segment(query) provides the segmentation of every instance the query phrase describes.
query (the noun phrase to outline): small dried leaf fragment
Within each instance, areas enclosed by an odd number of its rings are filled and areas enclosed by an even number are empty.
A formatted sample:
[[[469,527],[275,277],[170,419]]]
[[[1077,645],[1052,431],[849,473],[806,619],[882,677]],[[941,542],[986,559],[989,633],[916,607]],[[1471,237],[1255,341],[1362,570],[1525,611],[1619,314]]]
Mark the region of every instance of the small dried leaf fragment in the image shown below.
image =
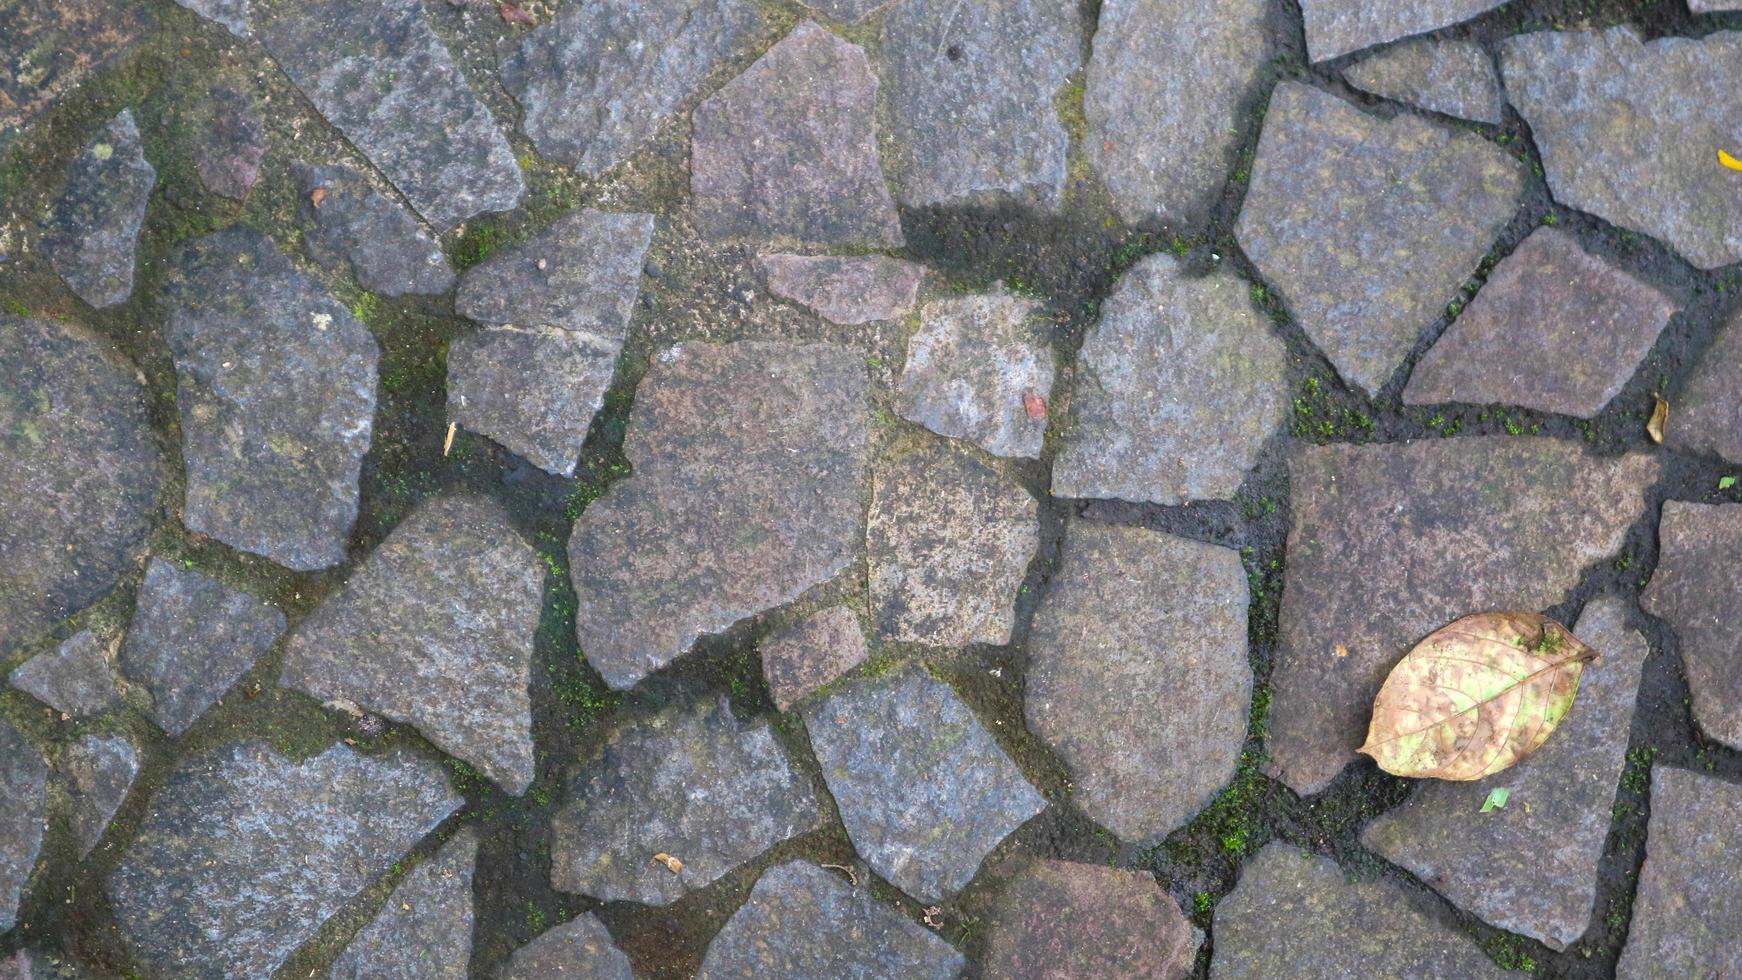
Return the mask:
[[[1496,787],[1491,790],[1480,809],[1479,813],[1488,813],[1496,809],[1504,808],[1509,799],[1510,789],[1506,787]]]
[[[310,191],[310,201],[313,207],[320,208],[328,195],[328,190],[324,187],[317,186]]]
[[[1395,775],[1468,781],[1502,771],[1528,756],[1546,740],[1572,706],[1584,665],[1599,655],[1555,621],[1531,612],[1491,612],[1464,617],[1426,637],[1394,667],[1376,698],[1367,741],[1358,751],[1373,757],[1382,769]]]
[[[1029,419],[1038,421],[1045,418],[1047,414],[1047,407],[1045,399],[1038,393],[1032,390],[1026,390],[1023,395],[1024,410]]]
[[[1742,171],[1742,161],[1733,156],[1722,149],[1718,149],[1717,153],[1720,164],[1729,169]]]
[[[1646,427],[1647,433],[1654,443],[1662,444],[1669,408],[1669,403],[1657,393],[1653,392],[1654,406]]]
[[[676,874],[680,873],[684,866],[683,862],[679,859],[661,851],[653,856],[654,860],[664,865],[671,873]]]

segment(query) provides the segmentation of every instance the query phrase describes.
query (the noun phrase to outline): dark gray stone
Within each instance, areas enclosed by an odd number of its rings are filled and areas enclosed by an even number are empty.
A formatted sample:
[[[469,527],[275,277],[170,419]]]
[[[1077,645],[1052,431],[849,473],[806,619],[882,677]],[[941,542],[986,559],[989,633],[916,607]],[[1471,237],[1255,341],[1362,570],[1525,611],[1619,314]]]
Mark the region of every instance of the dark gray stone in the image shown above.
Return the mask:
[[[986,977],[1118,980],[1183,980],[1191,974],[1203,937],[1149,873],[1039,858],[1031,863],[1001,892],[993,912],[981,969]]]
[[[455,299],[456,311],[481,324],[556,327],[573,332],[590,332],[620,342],[638,294],[644,257],[655,226],[651,214],[602,212],[583,208],[565,216],[523,244],[497,253],[465,273]]]
[[[40,852],[44,829],[44,815],[47,766],[36,750],[5,719],[0,719],[0,935],[14,928],[23,890],[31,875]]]
[[[479,213],[512,210],[521,199],[525,184],[512,150],[488,109],[477,99],[445,46],[426,23],[420,0],[287,0],[259,13],[256,28],[266,50],[321,114],[361,151],[441,234]]]
[[[1434,111],[1490,124],[1500,124],[1505,103],[1494,62],[1480,46],[1470,41],[1442,40],[1418,40],[1396,45],[1364,58],[1344,70],[1344,78],[1359,89]]]
[[[498,980],[547,980],[558,977],[584,978],[588,980],[635,980],[629,960],[613,943],[610,934],[592,913],[584,913],[570,921],[547,931],[512,954]]]
[[[1469,19],[1501,5],[1506,0],[1301,0],[1307,45],[1311,61],[1324,61],[1354,51],[1444,27]]]
[[[868,439],[865,366],[860,356],[837,346],[745,341],[723,345],[689,342],[659,353],[638,389],[623,447],[634,475],[614,484],[579,516],[568,548],[577,601],[577,636],[587,659],[613,688],[624,689],[686,652],[700,634],[722,632],[741,619],[786,602],[848,567],[864,526],[860,500]]]
[[[1680,642],[1680,653],[1692,701],[1692,716],[1706,734],[1734,747],[1742,748],[1742,622],[1742,585],[1733,574],[1733,562],[1742,556],[1742,505],[1727,504],[1709,505],[1666,500],[1659,525],[1660,555],[1656,571],[1640,599],[1644,610],[1668,622]]]
[[[901,319],[913,310],[925,270],[923,266],[883,256],[843,257],[776,254],[759,256],[758,262],[774,295],[806,306],[825,319],[840,325],[856,325],[874,321]]]
[[[1429,325],[1438,319],[1511,218],[1524,188],[1524,165],[1496,145],[1473,134],[1439,126],[1405,113],[1387,121],[1368,114],[1333,95],[1299,83],[1283,82],[1273,94],[1236,231],[1239,242],[1264,277],[1276,285],[1305,332],[1323,350],[1345,380],[1373,394],[1383,386]]]
[[[541,153],[589,176],[599,176],[627,158],[660,128],[697,90],[713,68],[747,48],[763,30],[763,20],[752,0],[599,0],[565,6],[554,20],[530,33],[502,69],[504,85],[525,110],[521,128]]]
[[[9,571],[0,581],[0,653],[86,606],[108,592],[122,574],[132,569],[131,554],[153,524],[163,471],[137,370],[109,352],[109,345],[69,325],[0,315],[0,435],[0,562]]]
[[[395,888],[373,920],[360,931],[334,963],[328,977],[332,980],[461,980],[469,978],[474,918],[473,878],[478,848],[477,832],[469,828],[461,831],[435,854],[412,870]]]
[[[93,850],[126,797],[139,771],[140,761],[138,749],[130,739],[120,736],[87,735],[67,748],[61,766],[66,775],[73,806],[72,828],[83,859]]]
[[[1720,456],[1731,462],[1742,462],[1742,399],[1735,398],[1735,392],[1742,389],[1742,312],[1732,313],[1682,383],[1681,390],[1668,396],[1673,408],[1665,426],[1665,442],[1669,447],[1686,453]]]
[[[1053,470],[1053,493],[1058,496],[1108,498],[1176,505],[1195,500],[1232,498],[1285,416],[1288,405],[1285,346],[1252,302],[1247,284],[1227,270],[1192,279],[1172,257],[1159,253],[1144,260],[1123,276],[1102,308],[1100,319],[1089,331],[1079,355],[1072,424],[1065,428]]]
[[[1692,772],[1660,766],[1653,771],[1649,831],[1629,928],[1616,976],[1627,980],[1731,976],[1742,970],[1742,944],[1738,940],[1742,911],[1742,877],[1735,872],[1742,859],[1742,786]]]
[[[1586,669],[1572,710],[1541,749],[1510,769],[1470,783],[1421,779],[1406,802],[1369,823],[1361,838],[1369,848],[1407,869],[1457,905],[1506,930],[1531,936],[1560,951],[1584,935],[1595,910],[1598,871],[1628,744],[1641,671],[1649,649],[1642,635],[1626,627],[1627,604],[1610,596],[1588,604],[1574,633],[1604,656]],[[1505,787],[1511,791],[1505,807],[1479,813],[1492,790]]]
[[[334,272],[349,272],[364,289],[388,296],[443,293],[455,282],[455,275],[439,246],[404,208],[372,188],[363,176],[344,167],[297,164],[292,168],[298,184],[298,216],[304,249],[312,261]]]
[[[6,29],[0,32],[0,146],[10,141],[13,136],[90,75],[112,64],[150,30],[155,21],[141,4],[119,4],[111,0],[60,0],[50,3],[8,0],[0,10]]]
[[[157,172],[144,156],[140,136],[130,110],[124,109],[87,144],[69,168],[66,186],[56,203],[39,247],[69,288],[92,306],[101,308],[124,303],[132,293],[136,244]]]
[[[1076,5],[1048,0],[1006,0],[996,3],[961,3],[956,0],[898,0],[884,19],[880,56],[901,204],[914,208],[936,205],[993,204],[1011,200],[1051,208],[1060,204],[1066,179],[1067,134],[1054,111],[1053,99],[1069,75],[1081,67],[1081,25]]]
[[[1570,235],[1550,227],[1539,227],[1497,266],[1480,292],[1415,366],[1402,398],[1410,405],[1443,402],[1500,403],[1583,418],[1593,418],[1621,390],[1651,349],[1676,307],[1670,297],[1601,258],[1586,253]]]
[[[250,36],[249,22],[250,0],[174,0],[181,6],[224,27],[236,36],[246,38]]]
[[[1734,99],[1731,80],[1742,73],[1742,32],[1717,32],[1698,39],[1670,37],[1643,43],[1633,28],[1622,26],[1599,32],[1540,32],[1514,36],[1501,43],[1501,63],[1508,95],[1532,129],[1552,196],[1559,202],[1662,240],[1700,268],[1712,268],[1742,260],[1742,196],[1737,195],[1737,174],[1718,164],[1717,149],[1737,150],[1733,135],[1742,129],[1742,105]]]
[[[266,129],[258,108],[249,96],[233,88],[220,85],[211,90],[200,140],[192,149],[195,171],[204,186],[213,193],[238,200],[244,199],[257,181],[267,147]]]
[[[400,751],[369,758],[338,744],[302,762],[290,762],[260,741],[225,745],[183,761],[156,795],[135,840],[104,886],[118,923],[140,959],[162,973],[201,978],[265,978],[350,899],[379,878],[417,842],[466,802],[450,787],[441,765]]]
[[[1298,847],[1274,841],[1247,863],[1235,888],[1216,908],[1211,974],[1219,980],[1270,980],[1284,976],[1301,980],[1345,980],[1352,977],[1501,978],[1507,976],[1472,941],[1418,910],[1397,886],[1386,880],[1352,880],[1328,857],[1304,854]]]
[[[371,443],[378,347],[367,329],[315,282],[293,267],[270,239],[247,227],[237,226],[185,244],[175,256],[164,291],[167,319],[165,331],[174,358],[187,488],[182,520],[189,529],[303,572],[329,567],[345,561],[345,545],[357,514],[359,467]]]
[[[1045,808],[1045,802],[949,686],[911,665],[886,676],[851,679],[802,709],[810,739],[849,836],[861,857],[881,876],[925,904],[946,900],[968,884],[985,856],[1013,831]]]
[[[1039,458],[1047,426],[1046,406],[1051,396],[1054,377],[1053,353],[1049,341],[1050,325],[1034,317],[1040,302],[1011,295],[1000,288],[991,293],[939,300],[922,308],[919,329],[909,338],[905,364],[895,400],[898,414],[944,436],[971,441],[995,456]]]
[[[167,733],[178,737],[227,692],[286,631],[286,616],[260,599],[169,561],[154,558],[147,568],[134,613],[119,654],[126,676],[145,687],[153,696],[152,716]]]
[[[119,700],[113,671],[103,642],[89,630],[82,630],[59,645],[56,651],[40,654],[13,670],[9,677],[9,683],[67,716],[82,717],[99,714],[117,705]]]
[[[1590,564],[1616,554],[1660,472],[1657,460],[1639,453],[1606,460],[1585,455],[1576,446],[1550,439],[1498,436],[1366,446],[1305,447],[1290,459],[1292,525],[1289,531],[1268,741],[1273,773],[1304,795],[1322,790],[1349,760],[1365,735],[1374,698],[1394,664],[1425,635],[1472,611],[1503,609],[1541,610],[1561,601]]]
[[[826,246],[903,246],[904,238],[879,160],[875,126],[878,83],[863,49],[807,20],[801,23],[741,75],[726,84],[695,111],[691,152],[691,187],[696,224],[710,237],[770,237]]]
[[[808,780],[793,769],[764,721],[739,723],[724,695],[694,705],[670,708],[651,718],[614,727],[599,754],[576,770],[568,799],[552,820],[552,882],[557,889],[603,899],[665,906],[704,886],[782,841],[814,829],[820,822],[819,802]],[[662,853],[683,862],[676,872],[653,856]]]
[[[1234,775],[1245,736],[1253,675],[1247,659],[1248,587],[1240,559],[1233,550],[1145,529],[1075,521],[1070,524],[1049,592],[1037,613],[1029,640],[1030,663],[1024,705],[1029,728],[1050,745],[1071,772],[1075,803],[1128,843],[1149,846],[1183,824],[1212,800]]]
[[[847,607],[832,607],[784,627],[762,640],[759,645],[765,678],[776,706],[783,711],[851,670],[867,658],[868,648],[857,616]]]
[[[512,528],[502,507],[486,498],[468,494],[437,498],[422,505],[393,530],[336,595],[329,598],[302,623],[286,645],[282,682],[324,701],[343,700],[413,726],[440,749],[477,767],[484,775],[515,795],[524,792],[535,776],[528,687],[535,634],[541,613],[545,570],[535,550]]]
[[[794,860],[765,870],[748,898],[713,939],[696,977],[700,980],[825,977],[861,980],[878,977],[949,980],[960,975],[966,963],[962,955],[928,930],[826,870]]]

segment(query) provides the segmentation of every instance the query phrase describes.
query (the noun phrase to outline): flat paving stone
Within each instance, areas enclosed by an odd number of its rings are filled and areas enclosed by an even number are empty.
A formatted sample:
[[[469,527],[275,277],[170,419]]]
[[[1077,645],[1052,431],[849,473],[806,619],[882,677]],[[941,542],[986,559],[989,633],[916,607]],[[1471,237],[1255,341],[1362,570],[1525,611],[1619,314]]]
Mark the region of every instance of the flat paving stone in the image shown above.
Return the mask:
[[[341,166],[314,166],[299,162],[292,167],[297,184],[297,213],[304,251],[312,261],[331,271],[351,274],[362,288],[388,297],[443,293],[455,282],[455,273],[438,245],[405,209],[373,188],[361,174]]]
[[[0,315],[0,405],[0,555],[10,572],[0,583],[0,654],[105,595],[123,573],[132,570],[131,556],[154,522],[164,472],[137,369],[112,353],[108,344],[75,325]]]
[[[711,942],[697,975],[698,980],[802,978],[858,978],[891,977],[949,980],[962,974],[965,958],[940,937],[831,872],[802,861],[791,861],[765,870],[750,895]]]
[[[1011,833],[1046,807],[1043,799],[951,688],[918,667],[906,666],[882,676],[850,679],[802,709],[813,750],[855,850],[879,875],[922,903],[942,902],[969,884],[984,857]]]
[[[408,873],[394,889],[374,919],[360,931],[332,965],[329,980],[465,980],[469,977],[474,919],[473,880],[478,848],[477,832],[469,828],[461,831],[435,854]]]
[[[1036,316],[1041,303],[999,290],[988,293],[938,300],[921,308],[919,329],[909,338],[904,368],[895,397],[898,414],[943,436],[970,441],[995,456],[1035,459],[1041,455],[1047,424],[1047,407],[1052,392],[1054,368],[1049,325]]]
[[[761,641],[759,645],[765,677],[777,709],[787,712],[795,704],[866,660],[868,647],[857,616],[850,608],[838,606],[818,612],[778,630]]]
[[[1653,770],[1649,830],[1626,942],[1615,975],[1630,980],[1649,978],[1722,977],[1742,971],[1742,877],[1735,873],[1742,856],[1742,786],[1693,772],[1660,766]]]
[[[758,256],[757,264],[766,277],[770,292],[778,297],[803,305],[828,321],[841,325],[856,325],[875,321],[901,319],[913,310],[924,274],[923,266],[883,256],[844,257],[774,254]]]
[[[635,980],[629,960],[613,943],[610,934],[592,913],[584,913],[566,923],[548,930],[513,953],[498,980],[547,980],[554,977],[574,977],[589,980]]]
[[[144,157],[140,135],[130,110],[125,109],[104,126],[71,164],[63,192],[57,200],[39,248],[69,288],[93,307],[104,308],[125,302],[132,294],[136,247],[148,200],[156,181],[156,170]]]
[[[165,332],[174,358],[187,487],[182,519],[187,528],[298,571],[312,571],[340,564],[357,513],[359,472],[372,438],[378,348],[370,332],[320,286],[289,263],[270,238],[240,225],[184,244],[174,256],[164,290]]]
[[[5,719],[0,719],[0,934],[10,930],[17,924],[17,915],[23,890],[30,878],[40,852],[45,825],[45,798],[47,767],[39,753]]]
[[[1108,0],[1101,7],[1088,66],[1083,108],[1087,128],[1082,148],[1111,193],[1118,211],[1129,224],[1157,220],[1178,225],[1202,220],[1225,186],[1240,139],[1243,105],[1261,94],[1261,70],[1273,53],[1270,7],[1264,0],[1234,0],[1213,4],[1172,3],[1167,0]]]
[[[1425,635],[1472,611],[1503,609],[1540,610],[1560,602],[1590,564],[1617,554],[1660,471],[1656,459],[1638,453],[1606,460],[1587,455],[1574,445],[1546,438],[1495,436],[1363,446],[1324,446],[1299,449],[1290,459],[1291,514],[1268,743],[1272,773],[1302,794],[1318,792],[1345,766],[1366,734],[1373,699],[1395,663]],[[1374,583],[1408,583],[1408,588],[1376,588]]]
[[[1244,740],[1253,681],[1247,658],[1248,587],[1241,561],[1234,550],[1145,529],[1072,521],[1068,527],[1059,562],[1030,632],[1025,712],[1030,730],[1050,745],[1071,773],[1075,804],[1126,842],[1147,847],[1190,820],[1232,779]]]
[[[420,0],[288,0],[261,12],[255,26],[263,46],[313,106],[386,176],[440,234],[479,214],[512,210],[524,194],[524,181],[513,152],[491,114],[473,92],[449,52],[425,20]]]
[[[103,641],[89,630],[82,630],[62,643],[53,651],[40,654],[15,668],[7,678],[11,686],[27,693],[65,715],[73,717],[86,717],[99,714],[116,706],[119,702],[114,673]]]
[[[1236,888],[1216,907],[1210,974],[1220,980],[1270,980],[1277,977],[1336,980],[1353,977],[1422,977],[1499,978],[1507,976],[1475,943],[1416,909],[1399,887],[1385,880],[1353,881],[1329,858],[1304,854],[1293,845],[1273,841],[1246,863]]]
[[[1729,572],[1728,564],[1742,554],[1742,505],[1724,504],[1711,505],[1665,500],[1659,525],[1660,557],[1652,579],[1640,598],[1643,609],[1667,622],[1680,642],[1680,653],[1691,696],[1693,718],[1707,735],[1742,749],[1742,632],[1742,587]]]
[[[1121,278],[1085,339],[1079,356],[1072,422],[1064,428],[1053,470],[1053,494],[1065,497],[1109,498],[1177,505],[1191,500],[1232,498],[1288,410],[1286,348],[1252,303],[1248,284],[1227,271],[1192,279],[1173,258],[1159,253],[1142,261]]]
[[[138,749],[131,739],[121,736],[86,735],[67,748],[60,766],[65,774],[72,803],[71,825],[81,858],[87,857],[99,842],[137,777],[141,763]]]
[[[8,0],[0,10],[7,28],[0,35],[0,145],[6,142],[89,76],[111,65],[137,43],[156,22],[141,5],[116,3],[112,0],[66,0],[50,3]]]
[[[177,4],[195,13],[224,27],[236,36],[246,38],[251,36],[250,25],[251,0],[174,0]]]
[[[1203,937],[1149,873],[1039,858],[1023,869],[998,897],[986,939],[986,952],[980,969],[987,977],[1120,980],[1183,980],[1191,974]]]
[[[631,901],[663,907],[707,885],[776,844],[816,828],[821,823],[820,803],[808,780],[794,769],[764,721],[739,722],[723,694],[690,706],[675,706],[647,719],[614,726],[599,754],[575,770],[567,800],[552,820],[552,883],[557,890],[593,896],[605,901]],[[682,862],[676,873],[654,856],[663,853]]]
[[[466,802],[452,789],[440,764],[399,751],[368,758],[340,744],[301,762],[291,762],[260,741],[227,744],[182,761],[155,796],[133,843],[104,886],[119,926],[140,959],[154,970],[188,976],[266,978],[348,901],[387,871],[419,840]]]
[[[1302,0],[1301,5],[1308,50],[1312,61],[1323,61],[1368,47],[1431,31],[1467,20],[1502,5],[1506,0]]]
[[[258,105],[248,94],[226,85],[214,86],[204,107],[204,118],[198,141],[191,150],[196,174],[206,189],[218,195],[237,200],[243,199],[258,181],[268,144],[265,124]]]
[[[1496,125],[1502,121],[1505,102],[1495,64],[1486,52],[1474,42],[1450,40],[1416,40],[1400,43],[1359,60],[1342,71],[1344,78],[1358,89],[1444,114]]]
[[[707,99],[694,113],[691,152],[691,192],[696,224],[704,234],[717,238],[767,237],[825,246],[902,247],[905,238],[879,160],[875,127],[878,83],[864,50],[808,20],[801,23],[742,74]]]
[[[522,129],[541,155],[555,159],[588,176],[597,177],[628,158],[688,101],[716,67],[750,47],[765,25],[753,0],[603,0],[565,6],[554,20],[529,33],[502,68],[503,84],[523,108]]]
[[[875,475],[867,535],[870,601],[873,618],[883,639],[951,648],[976,643],[1000,645],[1010,642],[1015,616],[1014,603],[1030,562],[1039,548],[1039,504],[1027,490],[982,462],[941,441],[931,441],[882,467]]]
[[[1742,311],[1729,315],[1710,345],[1698,358],[1679,391],[1669,394],[1673,407],[1665,427],[1665,443],[1673,449],[1691,454],[1720,456],[1731,462],[1742,462],[1742,401],[1733,396],[1742,384]]]
[[[545,570],[535,550],[513,529],[500,505],[481,496],[462,493],[425,502],[393,530],[336,594],[325,601],[301,624],[286,645],[282,683],[324,701],[343,700],[417,728],[436,747],[477,767],[485,776],[515,795],[524,792],[535,776],[529,685],[535,634],[542,611]]]
[[[1627,603],[1607,596],[1588,604],[1573,633],[1602,654],[1602,660],[1586,669],[1572,710],[1540,750],[1506,771],[1473,782],[1419,781],[1404,804],[1377,817],[1362,833],[1363,844],[1412,873],[1460,907],[1505,930],[1537,938],[1556,951],[1569,947],[1587,931],[1596,906],[1598,869],[1609,830],[1617,786],[1625,761],[1641,671],[1649,649],[1643,636],[1626,626]],[[1479,813],[1492,790],[1510,790],[1505,807]]]
[[[887,12],[882,27],[880,59],[900,202],[907,207],[993,205],[1009,201],[1052,208],[1060,204],[1066,180],[1067,134],[1054,111],[1053,98],[1070,75],[1081,67],[1081,24],[1076,6],[1051,0],[1015,0],[986,4],[964,4],[949,0],[898,0]]]
[[[789,601],[848,567],[864,529],[860,501],[867,447],[867,383],[862,356],[835,345],[742,341],[728,344],[685,343],[658,353],[638,388],[624,441],[624,453],[635,470],[582,512],[569,542],[569,558],[577,600],[576,633],[587,660],[613,689],[626,689],[686,652],[701,634],[721,632],[746,617]]]
[[[152,693],[152,717],[167,733],[178,737],[226,693],[286,631],[285,614],[256,597],[173,562],[155,558],[149,563],[118,658],[125,674]]]
[[[1536,229],[1494,269],[1486,284],[1416,365],[1402,396],[1407,405],[1447,402],[1499,403],[1582,418],[1593,418],[1626,385],[1677,308],[1669,296],[1602,259],[1586,253],[1572,236],[1548,226]]]
[[[1500,147],[1473,134],[1438,126],[1406,113],[1384,121],[1333,95],[1298,83],[1284,81],[1273,92],[1247,194],[1235,229],[1240,244],[1265,278],[1276,286],[1300,325],[1346,380],[1373,395],[1385,384],[1428,326],[1439,318],[1514,214],[1524,189],[1524,165]]]

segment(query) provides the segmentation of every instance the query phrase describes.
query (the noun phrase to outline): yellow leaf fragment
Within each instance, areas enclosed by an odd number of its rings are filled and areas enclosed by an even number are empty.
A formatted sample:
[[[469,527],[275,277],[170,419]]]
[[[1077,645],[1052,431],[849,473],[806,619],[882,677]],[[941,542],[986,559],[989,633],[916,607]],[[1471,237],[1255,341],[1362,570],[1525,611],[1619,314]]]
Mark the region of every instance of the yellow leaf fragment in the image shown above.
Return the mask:
[[[1653,392],[1654,407],[1646,426],[1647,433],[1654,443],[1662,444],[1670,404],[1657,393]]]
[[[674,874],[680,873],[684,866],[683,862],[679,859],[661,851],[653,856],[653,860],[663,864],[670,871]]]
[[[1718,149],[1717,153],[1720,164],[1725,167],[1734,170],[1742,171],[1742,160],[1739,160],[1722,149]]]
[[[447,457],[451,449],[457,429],[457,423],[451,421],[444,440],[443,449],[443,456]]]

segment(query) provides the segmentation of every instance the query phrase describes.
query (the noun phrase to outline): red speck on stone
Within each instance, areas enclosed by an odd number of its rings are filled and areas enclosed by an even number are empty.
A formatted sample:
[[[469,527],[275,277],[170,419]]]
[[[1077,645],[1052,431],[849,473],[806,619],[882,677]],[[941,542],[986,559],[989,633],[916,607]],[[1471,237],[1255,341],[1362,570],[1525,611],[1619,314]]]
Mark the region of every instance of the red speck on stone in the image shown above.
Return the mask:
[[[1044,397],[1033,391],[1024,391],[1023,402],[1026,413],[1031,420],[1039,420],[1045,418],[1047,413],[1047,407]]]

